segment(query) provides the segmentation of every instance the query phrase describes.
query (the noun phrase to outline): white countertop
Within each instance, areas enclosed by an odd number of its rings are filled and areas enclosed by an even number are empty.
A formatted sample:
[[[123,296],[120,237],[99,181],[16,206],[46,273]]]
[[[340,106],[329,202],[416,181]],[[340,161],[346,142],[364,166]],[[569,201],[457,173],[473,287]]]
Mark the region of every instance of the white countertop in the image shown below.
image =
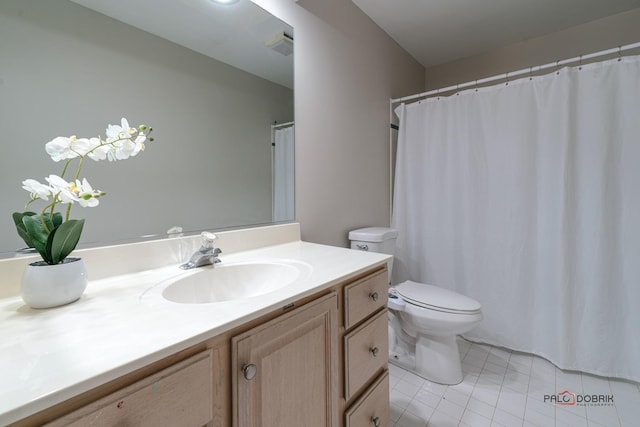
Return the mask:
[[[210,338],[301,298],[315,293],[375,265],[382,265],[390,256],[296,241],[222,256],[223,262],[254,260],[291,260],[308,263],[311,269],[309,274],[277,292],[242,300],[200,305],[167,303],[163,304],[152,303],[141,297],[145,292],[167,278],[182,273],[177,264],[152,270],[91,281],[81,299],[67,306],[43,310],[34,310],[25,305],[20,297],[0,299],[0,425],[11,423]]]

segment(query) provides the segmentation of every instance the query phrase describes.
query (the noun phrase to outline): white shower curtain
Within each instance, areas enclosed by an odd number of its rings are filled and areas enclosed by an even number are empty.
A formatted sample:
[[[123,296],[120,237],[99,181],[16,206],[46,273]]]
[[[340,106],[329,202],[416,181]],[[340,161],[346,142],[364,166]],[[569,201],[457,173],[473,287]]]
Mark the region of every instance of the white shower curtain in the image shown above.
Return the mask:
[[[294,125],[288,127],[274,130],[274,135],[273,188],[273,222],[286,221],[290,221],[295,219],[294,170]]]
[[[464,336],[470,339],[541,355],[562,368],[640,381],[640,56],[620,59],[560,70],[544,76],[523,79],[486,88],[468,90],[452,96],[399,106],[395,111],[400,120],[392,225],[399,229],[394,275],[396,281],[409,279],[448,288],[474,298],[482,304],[485,317],[480,326]]]

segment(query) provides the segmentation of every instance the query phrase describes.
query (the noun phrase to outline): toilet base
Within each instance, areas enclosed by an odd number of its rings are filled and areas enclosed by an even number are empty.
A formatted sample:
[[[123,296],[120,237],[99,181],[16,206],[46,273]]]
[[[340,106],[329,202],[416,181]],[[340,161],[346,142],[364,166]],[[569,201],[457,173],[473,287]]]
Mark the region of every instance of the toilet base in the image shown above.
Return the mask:
[[[461,383],[463,379],[461,363],[456,336],[448,337],[428,337],[420,336],[414,343],[403,340],[395,340],[390,343],[389,362],[413,373],[427,380],[445,385],[453,385]]]
[[[395,365],[413,373],[419,376],[423,376],[419,373],[415,371],[415,357],[410,354],[403,354],[396,352],[391,352],[389,355],[389,363]]]
[[[426,336],[418,334],[416,344],[415,369],[425,378],[434,382],[446,385],[453,385],[458,384],[463,381],[463,376],[460,358],[456,336]]]
[[[389,311],[389,361],[393,364],[405,369],[427,380],[445,385],[454,385],[462,382],[463,376],[457,340],[457,335],[428,335],[417,332],[417,336],[413,336],[403,330],[399,318],[393,311]]]

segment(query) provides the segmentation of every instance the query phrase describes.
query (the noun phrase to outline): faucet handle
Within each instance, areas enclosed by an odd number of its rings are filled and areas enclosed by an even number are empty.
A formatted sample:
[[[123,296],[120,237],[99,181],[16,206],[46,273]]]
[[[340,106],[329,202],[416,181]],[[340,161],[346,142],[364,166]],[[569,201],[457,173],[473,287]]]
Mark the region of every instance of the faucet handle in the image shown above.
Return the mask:
[[[218,238],[214,233],[208,232],[207,233],[206,231],[201,233],[202,241],[202,247],[209,249],[213,249],[215,240]]]

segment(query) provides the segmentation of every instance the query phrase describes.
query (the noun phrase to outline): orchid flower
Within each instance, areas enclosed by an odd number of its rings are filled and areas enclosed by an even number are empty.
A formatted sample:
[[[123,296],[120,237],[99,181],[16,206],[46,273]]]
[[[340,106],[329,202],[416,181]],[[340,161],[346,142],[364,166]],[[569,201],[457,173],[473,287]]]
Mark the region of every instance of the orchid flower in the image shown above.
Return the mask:
[[[23,189],[27,190],[31,195],[31,201],[35,200],[40,199],[47,201],[52,194],[52,189],[48,186],[41,183],[33,179],[26,179],[23,183]]]
[[[59,136],[45,144],[45,150],[54,162],[65,161],[61,175],[50,175],[44,179],[48,186],[33,179],[27,179],[22,182],[22,188],[31,194],[26,206],[37,200],[48,202],[39,214],[27,211],[14,213],[13,217],[18,233],[30,247],[34,247],[48,264],[59,264],[75,247],[80,237],[84,220],[73,220],[69,218],[72,205],[77,202],[81,207],[95,207],[99,205],[99,198],[106,194],[102,191],[93,189],[85,177],[80,180],[80,174],[85,157],[96,161],[107,160],[111,161],[129,159],[145,149],[144,142],[154,140],[148,136],[152,129],[144,125],[132,128],[126,119],[122,117],[120,125],[108,125],[105,132],[106,137],[79,138],[75,135],[68,137]],[[69,182],[65,176],[69,171],[72,162],[78,160],[73,178]],[[55,209],[58,204],[67,204],[65,219]]]

